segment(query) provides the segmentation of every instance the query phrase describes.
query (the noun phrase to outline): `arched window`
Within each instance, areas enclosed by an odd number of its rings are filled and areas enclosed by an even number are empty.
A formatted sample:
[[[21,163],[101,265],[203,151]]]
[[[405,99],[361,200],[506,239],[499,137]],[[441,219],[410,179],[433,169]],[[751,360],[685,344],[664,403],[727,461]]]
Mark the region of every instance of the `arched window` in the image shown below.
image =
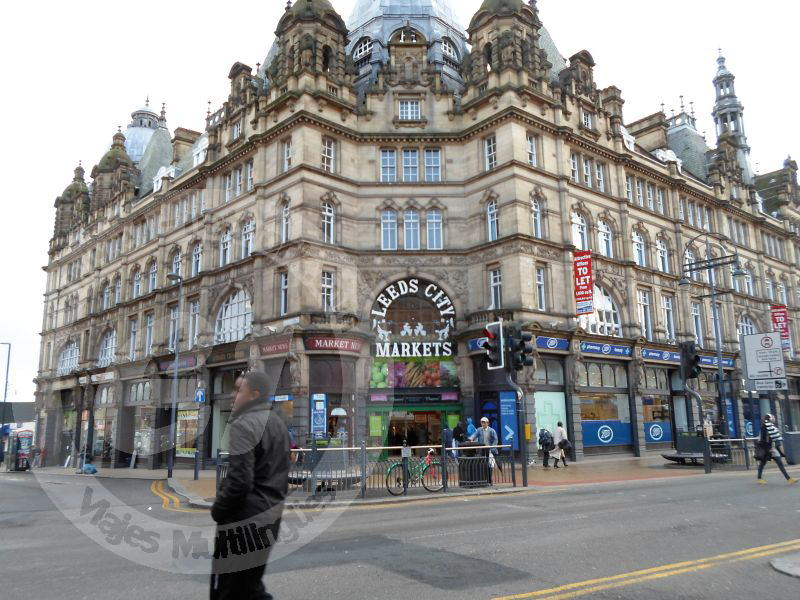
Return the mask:
[[[784,306],[788,306],[789,303],[788,300],[787,285],[783,281],[777,284],[777,297],[779,302]]]
[[[492,242],[498,240],[498,209],[496,201],[492,200],[487,205],[486,209],[488,233],[488,241]]]
[[[328,202],[324,202],[322,205],[322,226],[324,243],[331,244],[335,243],[336,212],[334,206]]]
[[[640,232],[633,232],[633,252],[635,264],[641,267],[647,267],[646,252],[646,246],[644,238]]]
[[[290,210],[288,202],[282,205],[281,210],[281,222],[280,239],[282,244],[286,244],[289,240],[290,234]]]
[[[327,73],[331,71],[333,60],[333,53],[331,48],[327,45],[323,47],[322,62],[322,72]]]
[[[252,331],[252,310],[250,298],[245,290],[237,290],[225,300],[218,313],[215,325],[215,343],[221,343],[239,341]]]
[[[537,199],[532,200],[532,228],[533,236],[537,238],[543,238],[543,224],[542,207],[541,202]]]
[[[202,243],[198,242],[194,245],[192,252],[192,259],[191,276],[194,277],[200,274],[202,270],[202,264],[203,250]]]
[[[142,290],[142,275],[141,270],[137,269],[134,274],[132,284],[132,298],[134,299],[138,298],[141,294]]]
[[[744,290],[747,295],[751,296],[755,296],[755,290],[753,274],[751,269],[745,269],[744,284]]]
[[[487,73],[492,71],[492,43],[487,43],[484,48],[484,53],[485,66]]]
[[[412,29],[408,28],[403,30],[402,29],[399,39],[401,43],[418,43],[418,35],[416,31]]]
[[[249,219],[243,226],[241,235],[242,255],[242,259],[246,259],[254,252],[255,230],[255,221]]]
[[[767,298],[771,301],[775,302],[775,282],[770,278],[765,279],[765,293]]]
[[[455,62],[459,62],[459,55],[457,50],[455,46],[450,39],[444,38],[442,41],[442,48],[443,56],[447,59],[449,59]]]
[[[108,310],[111,305],[111,294],[112,292],[110,284],[106,283],[103,289],[102,298],[102,310]]]
[[[598,222],[598,236],[599,252],[604,256],[612,259],[614,255],[613,246],[613,235],[611,227],[609,223],[603,220]]]
[[[373,50],[374,44],[372,40],[368,38],[362,38],[355,47],[353,53],[353,59],[356,64],[363,59],[369,59],[371,56]]]
[[[738,332],[739,336],[752,335],[759,333],[757,327],[751,318],[748,315],[742,314],[739,320],[738,327]]]
[[[78,344],[74,341],[69,341],[63,349],[59,357],[58,368],[58,376],[64,376],[68,375],[78,367],[80,355]]]
[[[657,247],[658,268],[663,273],[670,273],[670,256],[669,249],[665,240],[659,238],[656,243]]]
[[[114,284],[114,304],[117,305],[121,303],[122,299],[122,285],[121,276],[116,276]]]
[[[572,232],[573,244],[578,250],[583,251],[589,250],[588,239],[588,229],[586,220],[584,216],[576,212],[573,212],[571,220],[572,224]]]
[[[99,367],[106,367],[113,363],[115,358],[117,346],[116,339],[116,330],[112,329],[106,333],[101,342],[100,347],[97,365]]]
[[[441,211],[434,209],[427,212],[427,245],[429,250],[443,250],[443,216]]]
[[[180,250],[177,250],[173,256],[172,261],[172,268],[171,273],[180,276],[182,275],[182,254]]]
[[[397,250],[397,213],[393,210],[387,210],[383,212],[381,220],[382,234],[382,250],[387,251],[392,251]]]
[[[230,230],[226,228],[226,230],[220,239],[220,267],[224,267],[231,262],[232,247],[232,238]]]
[[[604,289],[598,286],[594,286],[594,293],[595,313],[581,317],[581,326],[592,334],[616,337],[622,337],[621,321],[619,310],[611,295]]]
[[[153,261],[151,265],[149,270],[148,285],[148,293],[151,293],[155,291],[157,287],[157,281],[158,269],[157,262]]]

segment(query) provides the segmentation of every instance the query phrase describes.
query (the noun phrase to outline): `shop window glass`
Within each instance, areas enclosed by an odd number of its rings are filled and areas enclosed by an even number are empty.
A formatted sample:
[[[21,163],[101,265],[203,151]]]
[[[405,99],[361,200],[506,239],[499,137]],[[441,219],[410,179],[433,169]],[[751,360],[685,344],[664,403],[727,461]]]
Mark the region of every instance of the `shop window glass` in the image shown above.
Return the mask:
[[[584,387],[588,386],[588,379],[586,367],[584,365],[577,363],[575,366],[576,376],[577,374],[578,385]]]
[[[670,407],[669,396],[647,396],[643,398],[644,420],[646,423],[655,422],[670,422]]]
[[[589,387],[603,387],[603,383],[600,365],[592,363],[588,365],[588,382]]]
[[[656,373],[654,369],[645,369],[646,381],[646,385],[647,389],[657,389]]]
[[[615,377],[613,367],[607,364],[602,366],[602,371],[603,387],[609,387],[611,388],[616,387],[615,382]]]
[[[535,383],[544,384],[547,382],[547,372],[545,364],[542,360],[536,358],[535,363],[535,370],[534,381]]]
[[[559,361],[547,361],[547,383],[551,385],[564,386],[564,375],[562,366]]]
[[[616,379],[616,388],[628,388],[628,380],[626,368],[622,366],[615,367]]]
[[[656,373],[657,373],[657,389],[669,391],[669,387],[667,379],[667,374],[663,369],[659,369]]]
[[[630,413],[629,400],[627,394],[614,394],[600,393],[598,394],[581,394],[581,418],[585,421],[619,421],[623,423],[630,423]]]

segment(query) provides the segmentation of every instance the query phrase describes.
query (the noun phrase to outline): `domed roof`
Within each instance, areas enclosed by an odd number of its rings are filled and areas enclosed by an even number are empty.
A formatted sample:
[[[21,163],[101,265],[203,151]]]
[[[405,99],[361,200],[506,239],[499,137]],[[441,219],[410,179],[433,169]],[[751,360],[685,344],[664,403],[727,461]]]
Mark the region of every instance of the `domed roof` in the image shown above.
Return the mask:
[[[485,10],[495,14],[510,14],[518,11],[523,8],[524,4],[523,0],[484,0],[478,12]]]
[[[452,7],[449,0],[358,0],[347,22],[348,28],[352,30],[362,26],[374,18],[382,16],[432,16],[440,19],[445,23],[457,29],[462,28],[456,12]]]
[[[322,16],[328,11],[336,12],[329,0],[296,0],[289,10],[291,12],[296,16],[300,17],[305,16]]]
[[[125,149],[126,138],[121,132],[117,132],[114,136],[112,146],[98,164],[97,169],[101,171],[110,171],[114,169],[118,163],[122,163],[131,164],[131,160]]]
[[[74,178],[70,185],[66,187],[62,195],[63,198],[74,198],[84,193],[88,193],[88,187],[85,182],[84,178],[85,172],[80,164],[74,171]]]

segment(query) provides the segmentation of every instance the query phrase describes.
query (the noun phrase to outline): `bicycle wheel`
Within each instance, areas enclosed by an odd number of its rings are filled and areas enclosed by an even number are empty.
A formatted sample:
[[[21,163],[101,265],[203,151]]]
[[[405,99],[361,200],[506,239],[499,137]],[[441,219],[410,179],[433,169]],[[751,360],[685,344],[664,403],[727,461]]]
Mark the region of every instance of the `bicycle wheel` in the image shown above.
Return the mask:
[[[442,465],[439,460],[434,460],[423,469],[421,476],[422,483],[426,490],[433,493],[442,491],[444,486],[441,478],[443,473]]]
[[[386,479],[386,486],[389,493],[395,496],[402,495],[404,491],[403,482],[403,465],[398,463],[391,466],[387,472]]]

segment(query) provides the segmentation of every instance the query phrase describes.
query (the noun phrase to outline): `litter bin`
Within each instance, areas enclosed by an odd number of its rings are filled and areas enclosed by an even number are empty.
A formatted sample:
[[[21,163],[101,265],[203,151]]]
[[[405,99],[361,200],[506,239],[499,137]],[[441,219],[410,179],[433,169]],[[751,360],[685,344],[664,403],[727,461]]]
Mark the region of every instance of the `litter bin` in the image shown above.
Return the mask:
[[[464,488],[490,487],[491,483],[491,476],[488,457],[483,456],[484,450],[475,450],[474,448],[482,445],[477,442],[461,442],[458,447],[458,452],[459,460],[458,464],[459,478],[459,487]]]
[[[784,451],[786,455],[787,461],[789,464],[794,465],[800,464],[800,432],[783,432],[784,442]]]
[[[33,435],[33,431],[23,430],[12,432],[9,439],[8,450],[6,457],[6,471],[17,472],[28,471],[30,467],[30,453]]]

